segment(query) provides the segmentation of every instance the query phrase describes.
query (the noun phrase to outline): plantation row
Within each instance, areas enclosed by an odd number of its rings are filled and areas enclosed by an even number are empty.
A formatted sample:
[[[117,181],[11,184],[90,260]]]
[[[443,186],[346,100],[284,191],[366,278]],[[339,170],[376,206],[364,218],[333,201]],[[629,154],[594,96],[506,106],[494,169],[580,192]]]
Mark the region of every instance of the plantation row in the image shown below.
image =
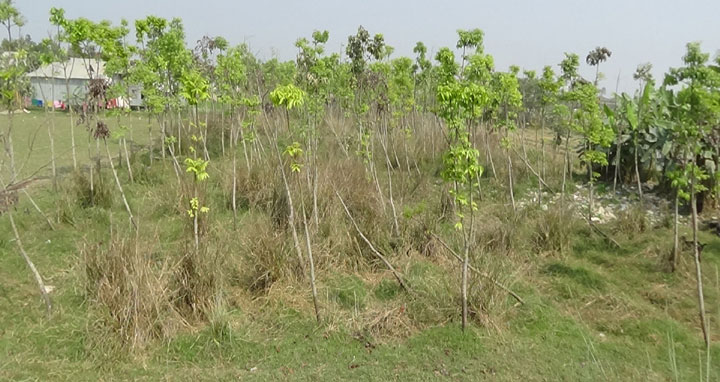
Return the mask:
[[[50,20],[57,30],[32,53],[21,49],[2,56],[0,84],[5,120],[1,195],[7,199],[27,180],[18,176],[22,158],[16,155],[12,139],[23,127],[13,125],[30,88],[26,73],[40,65],[79,57],[88,69],[104,63],[105,77],[90,78],[83,102],[68,99],[70,126],[48,125],[50,167],[55,188],[72,187],[73,203],[58,199],[56,209],[47,219],[50,226],[73,222],[67,205],[112,210],[114,193],[129,221],[110,217],[110,240],[81,247],[86,275],[86,297],[105,309],[110,327],[134,345],[140,331],[153,338],[164,333],[152,325],[176,313],[184,319],[210,320],[233,279],[251,279],[240,284],[260,294],[286,278],[304,282],[318,323],[326,321],[316,279],[319,270],[370,268],[389,273],[408,299],[424,297],[395,264],[402,253],[448,251],[452,270],[459,268],[450,302],[457,303],[463,329],[471,319],[483,321],[491,303],[489,285],[523,304],[523,299],[501,281],[508,277],[479,265],[513,250],[513,228],[520,225],[528,197],[539,206],[550,202],[543,195],[560,195],[559,206],[550,211],[543,226],[535,235],[535,251],[566,251],[569,227],[580,220],[570,212],[575,182],[584,182],[589,192],[588,204],[581,209],[583,224],[615,246],[619,244],[594,222],[594,192],[599,182],[611,188],[633,188],[641,201],[648,184],[673,202],[675,234],[670,266],[674,272],[679,258],[679,212],[684,204],[690,207],[701,327],[707,343],[710,339],[702,292],[698,216],[706,204],[720,201],[720,57],[713,62],[697,43],[688,44],[683,66],[671,69],[660,83],[650,76],[651,64],[640,65],[635,73],[639,92],[604,98],[598,90],[601,64],[612,57],[608,48],[598,48],[586,55],[585,63],[598,69],[593,80],[580,77],[581,56],[568,52],[557,66],[547,66],[539,73],[514,66],[503,72],[495,68],[493,56],[484,51],[482,30],[459,30],[455,48],[441,48],[430,58],[423,42],[417,42],[414,58],[396,57],[381,33],[372,35],[362,27],[348,38],[345,53],[326,53],[329,32],[314,32],[310,38],[298,38],[296,61],[258,60],[247,45],[230,46],[223,37],[204,37],[193,49],[187,47],[182,22],[151,16],[129,25],[67,18],[62,9],[51,9]],[[169,261],[143,251],[142,240],[150,241],[147,219],[157,211],[182,224],[179,260],[169,272]],[[120,118],[134,111],[98,107],[113,98],[129,97],[129,87],[140,85],[150,139],[145,146],[128,144],[129,128]],[[236,267],[224,256],[233,231],[247,229],[256,234],[241,275],[223,273]],[[60,180],[57,170],[54,137],[60,131],[72,135],[73,178]],[[50,312],[52,303],[41,276],[23,247],[11,208],[6,209],[19,250],[30,267]],[[165,197],[159,207],[143,204],[137,183],[161,185]],[[491,235],[481,228],[499,204],[510,222]],[[91,160],[82,164],[75,149],[80,130],[93,140]],[[250,214],[258,214],[255,228],[238,223]],[[107,141],[119,142],[119,157],[112,155]]]

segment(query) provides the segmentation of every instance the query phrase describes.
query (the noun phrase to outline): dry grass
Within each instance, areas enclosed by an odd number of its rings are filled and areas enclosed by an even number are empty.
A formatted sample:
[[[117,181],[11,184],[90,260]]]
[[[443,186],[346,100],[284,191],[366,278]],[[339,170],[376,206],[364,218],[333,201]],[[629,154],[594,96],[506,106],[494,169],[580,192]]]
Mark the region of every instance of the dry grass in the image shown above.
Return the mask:
[[[543,211],[539,211],[533,223],[532,240],[534,250],[540,253],[561,254],[569,248],[570,241],[573,231],[573,227],[578,224],[577,219],[571,208],[562,208],[557,204],[553,204]]]
[[[81,255],[84,265],[86,299],[89,303],[89,308],[96,320],[91,328],[93,342],[101,348],[126,347],[132,350],[140,350],[156,339],[169,339],[184,322],[171,302],[173,292],[170,287],[170,282],[173,272],[173,266],[167,262],[158,262],[152,259],[152,252],[148,243],[141,243],[115,237],[108,244],[98,243],[84,243],[81,249]]]

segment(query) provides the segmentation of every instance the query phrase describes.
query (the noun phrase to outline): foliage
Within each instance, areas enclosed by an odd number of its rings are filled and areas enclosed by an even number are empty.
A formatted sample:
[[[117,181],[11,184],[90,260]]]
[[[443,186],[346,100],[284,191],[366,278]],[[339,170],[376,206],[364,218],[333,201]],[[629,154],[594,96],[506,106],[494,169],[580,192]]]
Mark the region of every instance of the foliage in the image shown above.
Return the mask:
[[[186,158],[184,162],[186,166],[186,172],[193,174],[196,181],[201,182],[209,178],[209,174],[207,172],[207,166],[210,162],[202,159]]]
[[[291,84],[283,86],[276,87],[270,94],[270,97],[273,103],[277,106],[282,106],[288,110],[292,110],[297,106],[303,105],[305,98],[305,93],[299,88],[294,85]]]

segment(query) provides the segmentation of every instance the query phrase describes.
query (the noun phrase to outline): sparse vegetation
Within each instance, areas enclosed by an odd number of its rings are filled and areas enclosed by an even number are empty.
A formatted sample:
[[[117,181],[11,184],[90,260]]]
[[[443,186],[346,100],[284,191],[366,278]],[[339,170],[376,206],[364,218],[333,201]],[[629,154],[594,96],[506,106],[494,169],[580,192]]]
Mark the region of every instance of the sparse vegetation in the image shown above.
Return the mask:
[[[0,167],[0,281],[0,380],[83,380],[112,379],[155,380],[402,379],[597,380],[713,380],[720,376],[720,349],[711,334],[720,332],[720,238],[710,228],[720,192],[720,64],[691,42],[681,68],[671,69],[660,86],[652,80],[647,64],[635,72],[642,89],[634,95],[616,95],[613,103],[599,94],[600,64],[611,56],[610,49],[597,47],[585,59],[595,70],[594,80],[580,77],[580,55],[569,53],[561,58],[558,76],[549,65],[540,74],[514,66],[505,72],[496,67],[480,29],[459,30],[455,49],[441,48],[430,61],[424,43],[415,45],[416,60],[396,56],[384,37],[361,28],[347,39],[345,54],[325,52],[331,33],[320,30],[296,41],[297,61],[259,60],[246,45],[229,46],[224,37],[204,37],[193,50],[187,48],[182,21],[151,16],[134,22],[135,44],[128,43],[131,25],[66,18],[63,9],[51,10],[55,49],[40,59],[23,50],[0,56],[3,154]],[[24,110],[23,98],[33,96],[24,76],[34,64],[75,56],[89,68],[104,61],[107,78],[95,71],[81,100],[67,98],[68,110]],[[135,85],[142,85],[142,111],[107,108]],[[0,21],[10,32],[25,22],[9,0],[0,1]],[[86,125],[88,142],[75,138],[75,127]]]

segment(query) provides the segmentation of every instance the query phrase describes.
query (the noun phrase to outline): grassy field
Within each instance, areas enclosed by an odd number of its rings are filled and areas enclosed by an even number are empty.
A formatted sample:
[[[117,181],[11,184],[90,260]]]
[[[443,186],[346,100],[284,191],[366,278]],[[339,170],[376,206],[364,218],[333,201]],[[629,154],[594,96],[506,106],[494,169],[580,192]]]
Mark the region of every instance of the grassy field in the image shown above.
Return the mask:
[[[54,138],[57,170],[59,174],[66,174],[72,172],[73,167],[72,152],[72,141],[70,131],[70,115],[64,112],[48,113],[38,110],[34,110],[29,113],[15,113],[14,120],[13,145],[15,150],[18,179],[22,179],[32,176],[46,177],[51,175],[49,130],[55,129]],[[134,112],[121,116],[119,121],[115,118],[108,118],[108,123],[112,129],[120,124],[129,128],[126,139],[129,145],[143,146],[148,144],[148,119],[146,114],[141,112]],[[79,124],[75,116],[75,139],[77,160],[79,164],[88,163],[88,158],[95,155],[96,142],[90,139],[86,124]],[[109,139],[108,144],[113,156],[119,155],[117,140]],[[0,174],[7,178],[10,173],[9,164],[4,162]],[[100,146],[100,155],[105,155],[104,148]],[[6,116],[2,116],[2,124],[6,123]],[[7,161],[4,155],[3,160]]]
[[[253,197],[261,193],[247,185],[241,190],[245,201],[235,224],[227,206],[229,162],[211,161],[207,203],[212,217],[208,241],[224,255],[223,306],[206,319],[172,321],[176,327],[161,327],[170,334],[149,342],[132,352],[121,346],[107,309],[88,298],[87,249],[129,234],[126,213],[118,194],[111,195],[107,206],[82,207],[78,201],[78,181],[70,175],[64,177],[58,194],[42,184],[29,189],[36,202],[56,223],[53,231],[24,197],[13,212],[25,248],[53,290],[54,313],[47,319],[33,279],[18,251],[7,217],[0,217],[0,380],[27,381],[168,380],[328,380],[673,381],[704,380],[706,356],[698,322],[692,257],[684,250],[677,273],[666,273],[664,260],[671,246],[672,229],[667,225],[648,226],[629,214],[601,227],[622,245],[614,249],[578,219],[569,224],[566,250],[559,253],[538,250],[537,227],[555,220],[550,210],[529,206],[514,220],[501,220],[508,211],[501,202],[502,188],[489,180],[482,184],[488,196],[480,210],[482,234],[506,237],[474,262],[478,267],[491,270],[526,300],[523,306],[487,281],[476,280],[472,293],[491,299],[477,307],[469,331],[460,331],[458,264],[434,241],[422,241],[432,249],[423,252],[376,236],[414,292],[406,293],[397,286],[391,274],[340,242],[317,245],[319,295],[324,322],[316,324],[306,281],[282,274],[270,285],[258,290],[247,279],[255,280],[259,257],[279,252],[293,256],[287,236],[276,238],[270,219]],[[177,183],[170,167],[160,162],[150,168],[141,154],[134,163],[136,182],[131,184],[123,169],[119,175],[141,228],[137,246],[159,267],[176,262],[188,240],[187,221],[175,198]],[[409,227],[404,240],[409,242],[415,225],[433,209],[429,201],[440,197],[441,187],[431,178],[418,185],[396,183],[403,227]],[[712,332],[720,335],[720,238],[703,232],[705,291]],[[40,129],[24,175],[47,161],[47,143],[44,114],[25,114],[16,140],[19,153]],[[67,115],[57,115],[59,161],[65,170],[70,167],[69,136],[60,133],[68,124]],[[318,231],[341,232],[334,240],[340,241],[352,228],[345,222],[330,219]],[[709,381],[720,378],[720,345],[712,344]],[[133,116],[133,141],[141,146],[146,138],[145,119]],[[257,175],[263,195],[273,195],[273,168]],[[79,162],[87,162],[87,138],[78,127]],[[518,185],[518,199],[535,183],[530,179]],[[437,226],[441,233],[452,233],[451,222]],[[360,204],[363,190],[358,188],[352,202]],[[114,186],[107,171],[104,180],[111,190]],[[343,215],[327,206],[327,216]],[[337,184],[348,196],[351,185]],[[245,174],[241,184],[248,184],[252,174]]]

